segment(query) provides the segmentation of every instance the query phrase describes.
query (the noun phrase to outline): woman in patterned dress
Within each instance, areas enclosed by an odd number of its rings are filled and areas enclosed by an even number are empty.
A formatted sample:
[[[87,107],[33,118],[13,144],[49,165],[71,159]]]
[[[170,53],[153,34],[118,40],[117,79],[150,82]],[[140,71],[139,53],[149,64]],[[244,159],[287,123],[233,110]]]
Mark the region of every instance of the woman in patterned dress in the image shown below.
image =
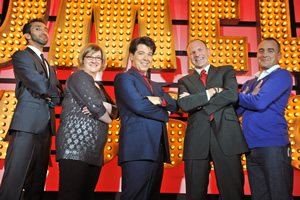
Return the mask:
[[[59,185],[58,200],[64,200],[68,199],[75,200],[88,200],[93,199],[93,195],[104,161],[103,151],[107,140],[108,125],[117,115],[117,109],[113,101],[106,92],[103,86],[96,83],[95,79],[98,72],[105,70],[106,66],[106,56],[100,46],[90,43],[85,46],[81,51],[79,57],[79,71],[73,73],[66,81],[64,92],[65,97],[62,103],[62,111],[60,117],[60,124],[57,132],[56,141],[56,159],[59,163]]]

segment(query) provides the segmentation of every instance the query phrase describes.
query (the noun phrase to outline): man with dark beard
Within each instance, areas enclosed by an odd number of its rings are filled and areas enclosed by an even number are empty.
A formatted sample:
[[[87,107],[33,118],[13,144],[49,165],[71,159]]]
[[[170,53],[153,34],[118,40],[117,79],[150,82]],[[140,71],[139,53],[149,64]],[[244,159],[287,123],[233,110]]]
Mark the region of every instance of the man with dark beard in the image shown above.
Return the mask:
[[[48,63],[45,59],[42,53],[44,45],[48,43],[48,29],[44,22],[40,19],[33,19],[23,26],[23,34],[29,45],[26,49],[15,52],[12,58],[13,67],[16,81],[16,87],[15,92],[18,102],[9,130],[10,139],[5,162],[5,170],[0,190],[0,199],[7,200],[17,200],[21,199],[32,200],[38,200],[42,199],[50,153],[51,139],[55,132],[55,119],[54,106],[60,105],[62,94],[62,89],[61,85],[57,79],[55,70]]]

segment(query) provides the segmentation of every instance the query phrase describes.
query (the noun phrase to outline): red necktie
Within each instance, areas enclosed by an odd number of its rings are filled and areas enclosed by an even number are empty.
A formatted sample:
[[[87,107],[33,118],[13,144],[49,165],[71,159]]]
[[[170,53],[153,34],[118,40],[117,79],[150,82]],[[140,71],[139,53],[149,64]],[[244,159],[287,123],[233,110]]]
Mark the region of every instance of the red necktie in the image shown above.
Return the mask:
[[[206,70],[202,70],[201,73],[200,78],[202,81],[205,87],[206,87],[206,83],[208,75],[207,73],[206,75]],[[212,121],[213,117],[213,115],[211,115],[210,121]]]
[[[207,76],[206,71],[207,70],[202,70],[200,75],[200,79],[201,79],[205,87],[206,87],[206,82],[208,74]]]

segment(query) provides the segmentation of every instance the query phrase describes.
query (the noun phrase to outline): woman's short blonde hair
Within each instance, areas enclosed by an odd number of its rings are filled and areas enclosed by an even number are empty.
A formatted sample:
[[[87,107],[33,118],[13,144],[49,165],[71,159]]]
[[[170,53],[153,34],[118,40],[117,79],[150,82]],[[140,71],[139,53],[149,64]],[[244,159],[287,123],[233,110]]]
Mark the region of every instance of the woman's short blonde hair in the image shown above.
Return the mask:
[[[101,67],[99,71],[104,71],[106,68],[106,55],[100,46],[96,44],[92,43],[89,43],[83,47],[80,52],[78,60],[79,65],[79,69],[84,69],[84,59],[86,56],[86,55],[90,53],[93,54],[99,51],[101,52],[101,57],[102,61],[101,63]]]

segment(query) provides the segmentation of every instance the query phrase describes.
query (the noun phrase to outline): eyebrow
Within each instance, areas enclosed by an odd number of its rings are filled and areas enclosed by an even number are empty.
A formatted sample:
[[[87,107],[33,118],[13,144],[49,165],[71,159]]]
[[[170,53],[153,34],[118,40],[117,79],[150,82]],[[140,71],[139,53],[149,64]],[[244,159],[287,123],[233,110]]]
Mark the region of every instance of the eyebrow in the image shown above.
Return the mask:
[[[43,28],[45,26],[40,25],[34,25],[31,27],[36,28],[36,27],[39,28]],[[48,29],[48,27],[46,25],[45,28]]]
[[[267,50],[274,50],[275,52],[275,48],[267,48]],[[258,50],[260,51],[266,49],[264,48],[259,48]]]

